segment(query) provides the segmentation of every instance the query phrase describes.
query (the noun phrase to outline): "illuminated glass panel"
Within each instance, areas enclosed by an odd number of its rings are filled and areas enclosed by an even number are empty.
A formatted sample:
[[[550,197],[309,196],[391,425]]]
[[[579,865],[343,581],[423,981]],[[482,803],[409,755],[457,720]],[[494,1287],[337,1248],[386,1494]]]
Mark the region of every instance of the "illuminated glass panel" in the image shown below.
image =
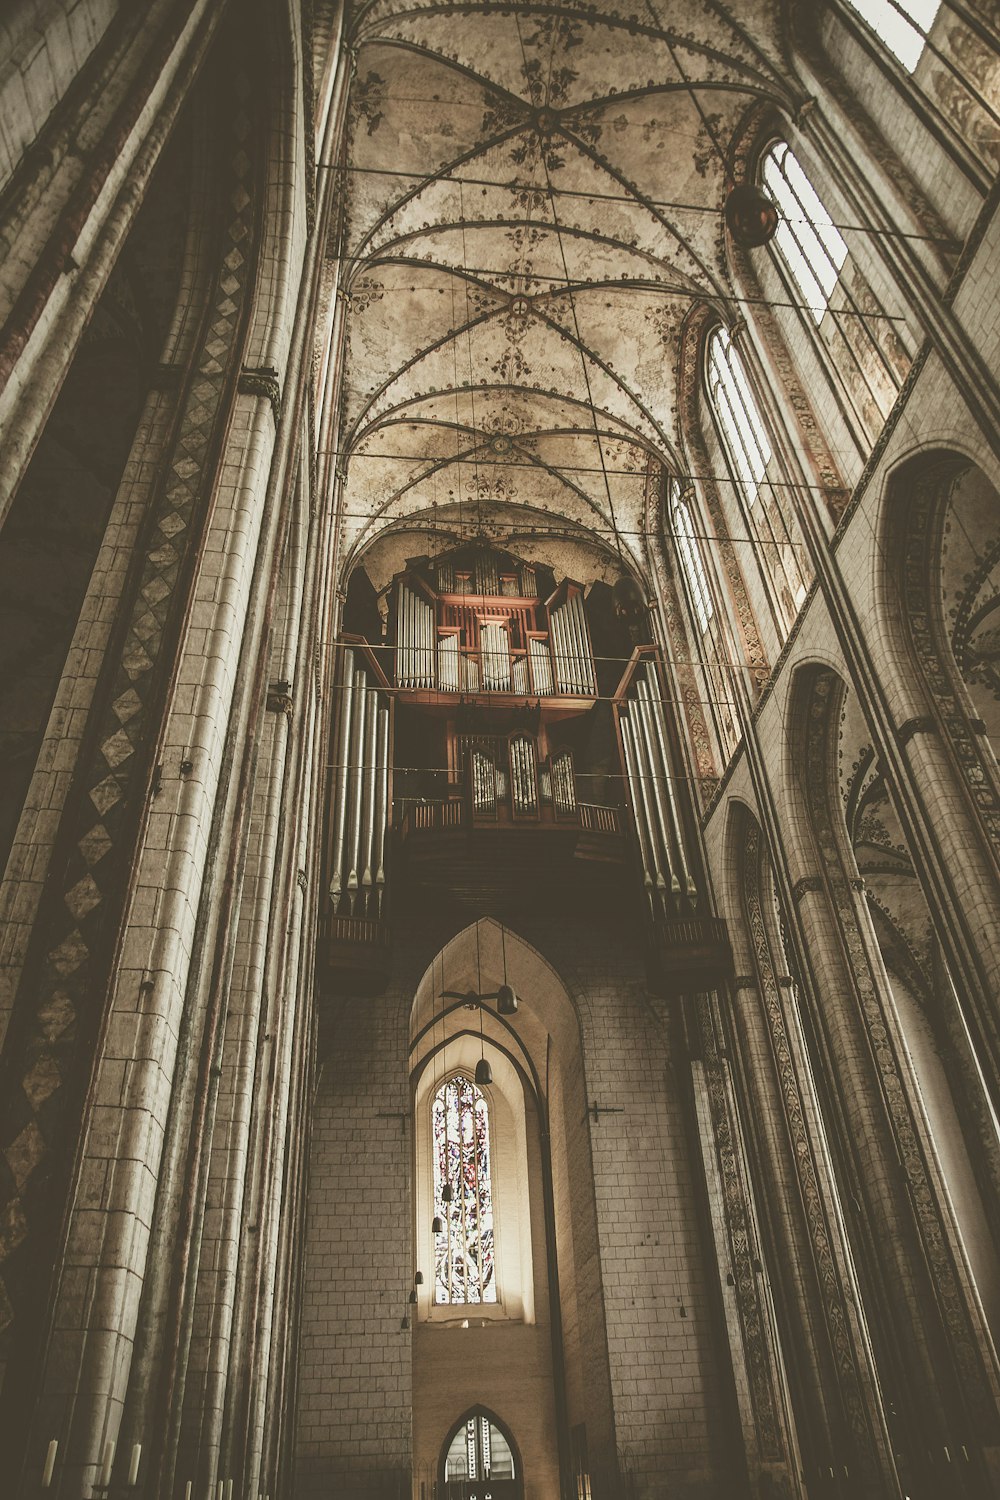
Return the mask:
[[[748,504],[754,504],[772,454],[771,445],[736,351],[726,330],[720,326],[711,335],[708,348],[708,386],[724,443],[732,466],[743,487]]]
[[[709,590],[700,547],[696,539],[690,511],[686,503],[677,498],[679,487],[672,488],[673,503],[671,509],[672,528],[677,542],[678,551],[689,589],[691,600],[702,635],[706,632],[713,614],[713,605]]]
[[[486,1099],[476,1085],[463,1076],[455,1076],[439,1089],[433,1100],[432,1123],[434,1150],[434,1213],[441,1218],[444,1228],[435,1238],[435,1303],[440,1304],[493,1303],[497,1302],[490,1158],[489,1112]],[[452,1189],[451,1203],[445,1203],[442,1191],[447,1183]]]
[[[779,224],[773,243],[793,278],[815,322],[820,322],[829,302],[848,252],[848,248],[797,159],[785,141],[771,147],[762,159],[762,183],[779,208]]]
[[[489,1480],[513,1480],[516,1476],[513,1452],[506,1434],[485,1415],[475,1415],[466,1419],[455,1434],[450,1444],[445,1462],[445,1482],[482,1479]]]
[[[940,0],[848,0],[849,4],[867,23],[889,50],[911,74],[914,70],[922,54],[926,37],[940,7]]]

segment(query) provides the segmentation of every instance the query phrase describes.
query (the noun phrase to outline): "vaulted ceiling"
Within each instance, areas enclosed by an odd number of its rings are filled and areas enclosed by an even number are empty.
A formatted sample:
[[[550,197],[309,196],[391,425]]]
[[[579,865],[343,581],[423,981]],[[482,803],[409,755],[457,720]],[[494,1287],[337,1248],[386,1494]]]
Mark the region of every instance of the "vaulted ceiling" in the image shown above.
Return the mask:
[[[340,467],[346,468],[345,541],[355,555],[388,525],[455,532],[481,527],[510,534],[591,532],[640,556],[645,474],[651,455],[672,462],[678,453],[679,341],[684,319],[706,301],[722,310],[734,294],[721,213],[725,172],[720,156],[754,105],[793,109],[782,0],[739,0],[738,4],[627,0],[599,5],[406,3],[374,0],[354,15],[355,64],[346,155],[345,285],[350,304]]]

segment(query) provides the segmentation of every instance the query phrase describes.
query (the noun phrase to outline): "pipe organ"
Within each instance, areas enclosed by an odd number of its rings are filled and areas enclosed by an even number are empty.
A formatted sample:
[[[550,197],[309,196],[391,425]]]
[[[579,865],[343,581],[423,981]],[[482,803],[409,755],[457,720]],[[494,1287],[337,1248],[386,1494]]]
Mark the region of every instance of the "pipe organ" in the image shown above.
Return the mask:
[[[537,593],[537,570],[524,564],[504,568],[499,554],[482,551],[463,568],[448,560],[439,561],[431,581],[412,569],[396,581],[393,615],[395,684],[398,688],[417,692],[466,696],[497,695],[593,699],[597,693],[595,666],[581,587],[567,579],[545,602]]]
[[[653,916],[674,916],[694,910],[699,894],[688,850],[683,811],[685,797],[677,794],[686,783],[675,762],[659,673],[654,658],[639,654],[628,670],[615,701],[628,797],[634,825],[643,885]]]
[[[724,930],[711,914],[700,874],[696,824],[655,647],[636,646],[618,628],[609,590],[585,600],[582,585],[480,545],[407,567],[384,589],[383,640],[346,636],[340,642],[329,790],[327,965],[349,992],[373,992],[383,984],[390,965],[388,869],[392,858],[392,907],[402,914],[416,901],[465,899],[477,880],[491,889],[501,875],[602,905],[632,899],[619,873],[630,851],[644,900],[651,980],[669,993],[718,973],[729,960]],[[597,660],[625,668],[616,692],[598,691]],[[601,654],[595,658],[590,625],[594,625]]]
[[[335,917],[382,919],[385,898],[387,838],[390,817],[391,709],[384,679],[363,648],[342,647],[338,689],[338,708],[332,758],[329,881],[330,904]]]

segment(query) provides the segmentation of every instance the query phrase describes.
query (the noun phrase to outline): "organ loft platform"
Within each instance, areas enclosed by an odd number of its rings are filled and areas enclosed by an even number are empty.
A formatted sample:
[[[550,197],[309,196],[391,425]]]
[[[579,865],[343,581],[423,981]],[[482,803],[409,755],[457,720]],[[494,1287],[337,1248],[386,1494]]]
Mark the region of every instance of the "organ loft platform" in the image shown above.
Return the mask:
[[[503,901],[514,912],[545,896],[581,919],[640,910],[651,983],[665,993],[720,977],[730,964],[724,923],[712,916],[696,852],[692,809],[673,713],[668,666],[653,645],[636,641],[606,585],[591,586],[483,543],[410,562],[378,591],[357,588],[344,617],[358,628],[342,635],[329,799],[329,900],[321,942],[321,966],[334,989],[375,991],[386,981],[392,921],[417,918],[443,903],[472,911]]]

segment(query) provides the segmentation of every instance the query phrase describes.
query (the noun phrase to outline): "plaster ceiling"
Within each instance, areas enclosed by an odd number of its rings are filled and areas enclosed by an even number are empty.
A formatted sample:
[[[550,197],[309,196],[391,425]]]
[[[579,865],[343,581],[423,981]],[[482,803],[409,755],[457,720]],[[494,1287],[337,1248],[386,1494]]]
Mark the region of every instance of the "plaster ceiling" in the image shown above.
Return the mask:
[[[645,475],[651,457],[679,466],[679,338],[684,318],[705,301],[722,309],[734,293],[720,215],[725,175],[712,139],[726,149],[749,109],[763,102],[790,109],[782,0],[637,5],[444,4],[376,0],[356,12],[353,37],[356,54],[345,159],[344,285],[348,303],[340,465],[345,471],[345,547],[355,558],[390,524],[449,534],[502,529],[513,513],[571,534],[586,529],[641,560]]]

